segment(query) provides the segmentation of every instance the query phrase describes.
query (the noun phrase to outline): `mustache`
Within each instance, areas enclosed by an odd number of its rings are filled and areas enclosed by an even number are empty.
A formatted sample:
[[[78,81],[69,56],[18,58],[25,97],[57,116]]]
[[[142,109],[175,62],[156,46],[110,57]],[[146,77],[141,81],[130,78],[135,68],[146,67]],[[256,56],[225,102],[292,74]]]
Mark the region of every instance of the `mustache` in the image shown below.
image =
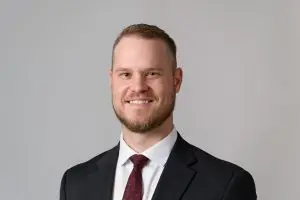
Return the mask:
[[[124,98],[124,99],[128,101],[128,100],[139,99],[144,99],[155,100],[158,98],[153,94],[137,93],[132,93],[128,95]]]

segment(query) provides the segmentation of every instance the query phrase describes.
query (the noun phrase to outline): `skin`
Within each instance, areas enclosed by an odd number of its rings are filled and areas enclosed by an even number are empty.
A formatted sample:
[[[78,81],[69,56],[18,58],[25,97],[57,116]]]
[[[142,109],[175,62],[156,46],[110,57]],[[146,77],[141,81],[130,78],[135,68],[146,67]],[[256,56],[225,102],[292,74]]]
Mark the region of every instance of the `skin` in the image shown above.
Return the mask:
[[[176,95],[179,92],[182,81],[182,68],[174,68],[174,61],[171,53],[167,46],[162,40],[156,39],[146,39],[133,35],[123,37],[114,49],[113,56],[113,65],[109,73],[112,96],[112,102],[115,113],[122,124],[123,139],[130,147],[138,153],[142,152],[167,136],[173,128],[173,110],[175,105]],[[135,103],[131,100],[147,100],[148,103]]]

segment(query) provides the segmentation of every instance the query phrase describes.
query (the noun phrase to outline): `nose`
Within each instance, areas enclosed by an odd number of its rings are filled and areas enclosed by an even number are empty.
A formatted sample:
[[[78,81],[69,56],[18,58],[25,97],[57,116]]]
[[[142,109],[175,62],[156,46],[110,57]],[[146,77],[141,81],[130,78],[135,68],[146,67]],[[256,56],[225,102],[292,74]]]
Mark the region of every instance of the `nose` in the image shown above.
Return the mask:
[[[137,93],[141,93],[146,91],[148,90],[148,86],[146,82],[145,77],[139,74],[140,75],[134,75],[136,76],[132,77],[131,81],[132,81],[130,86],[130,90],[133,92]]]

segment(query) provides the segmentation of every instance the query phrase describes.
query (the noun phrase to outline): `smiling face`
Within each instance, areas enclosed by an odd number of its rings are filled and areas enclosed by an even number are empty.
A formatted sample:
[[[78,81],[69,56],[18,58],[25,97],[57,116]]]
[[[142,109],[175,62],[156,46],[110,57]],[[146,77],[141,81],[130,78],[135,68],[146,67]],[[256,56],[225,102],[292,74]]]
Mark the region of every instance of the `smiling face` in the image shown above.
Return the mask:
[[[112,98],[113,108],[118,118],[124,126],[132,132],[141,133],[148,132],[162,125],[168,119],[172,117],[172,113],[175,105],[176,93],[179,91],[182,77],[181,68],[174,69],[174,59],[163,41],[158,39],[146,39],[134,35],[123,37],[119,42],[115,48],[113,58],[113,65],[110,73],[111,81]]]

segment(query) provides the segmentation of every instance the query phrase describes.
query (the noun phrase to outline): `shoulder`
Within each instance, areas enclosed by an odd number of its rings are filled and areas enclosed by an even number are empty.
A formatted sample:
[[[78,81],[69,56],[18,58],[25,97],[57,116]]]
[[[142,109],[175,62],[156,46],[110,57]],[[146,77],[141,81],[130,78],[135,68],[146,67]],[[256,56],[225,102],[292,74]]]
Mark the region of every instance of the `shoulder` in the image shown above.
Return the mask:
[[[235,163],[229,161],[216,156],[194,145],[190,144],[197,161],[196,167],[203,168],[205,168],[215,174],[216,173],[226,174],[227,173],[232,173],[245,170],[240,166]]]
[[[118,145],[114,147],[101,153],[98,155],[93,157],[86,161],[75,165],[71,167],[66,170],[65,171],[63,176],[74,177],[74,178],[87,175],[91,173],[92,173],[98,169],[98,164],[102,162],[103,160],[107,160],[107,158],[111,158],[117,156],[118,150]]]
[[[249,197],[255,196],[255,184],[252,174],[244,168],[236,164],[217,157],[207,152],[192,144],[186,143],[189,149],[195,158],[195,162],[190,166],[196,173],[196,183],[198,179],[198,181],[202,183],[204,182],[208,189],[213,187],[215,192],[221,194],[225,199],[234,195],[239,197],[243,197],[245,195]],[[245,199],[244,197],[240,199]]]
[[[235,163],[226,160],[215,156],[208,152],[192,144],[188,143],[197,161],[195,165],[194,166],[195,169],[205,169],[205,171],[213,176],[220,177],[233,176],[233,174],[238,173],[249,173],[248,171],[239,165]]]
[[[178,134],[178,138],[176,144],[175,142],[174,150],[175,148],[177,154],[180,154],[185,155],[180,157],[193,157],[194,162],[193,163],[192,167],[197,171],[199,171],[197,169],[205,170],[206,172],[216,174],[228,174],[240,171],[246,171],[242,167],[234,163],[218,157],[199,147],[195,145],[184,139],[183,138],[180,134]]]

